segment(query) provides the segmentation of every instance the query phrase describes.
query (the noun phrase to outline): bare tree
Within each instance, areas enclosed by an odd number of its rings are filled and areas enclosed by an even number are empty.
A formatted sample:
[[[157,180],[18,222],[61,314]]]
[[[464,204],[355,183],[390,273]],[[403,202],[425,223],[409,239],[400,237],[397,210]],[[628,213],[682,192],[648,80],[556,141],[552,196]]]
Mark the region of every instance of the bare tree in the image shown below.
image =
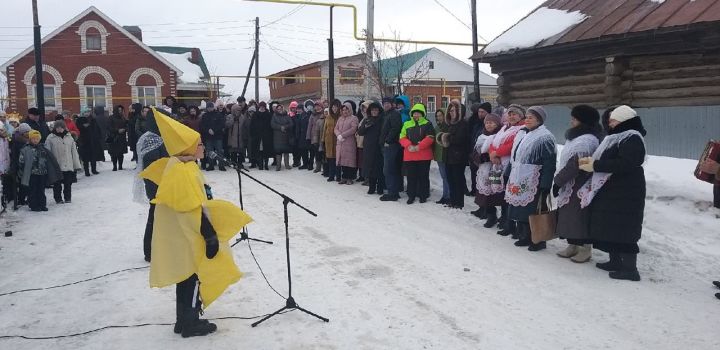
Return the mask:
[[[389,95],[404,93],[405,87],[414,81],[421,80],[428,75],[430,68],[428,57],[423,57],[419,60],[415,60],[408,54],[411,54],[408,43],[402,42],[382,42],[374,44],[373,51],[375,62],[366,62],[367,69],[369,73],[369,78],[378,88],[381,91],[382,97]],[[392,38],[396,40],[402,40],[400,32],[391,29]],[[364,53],[365,47],[360,47],[360,52]]]
[[[7,81],[4,76],[0,74],[0,111],[5,111],[8,106],[9,106]]]

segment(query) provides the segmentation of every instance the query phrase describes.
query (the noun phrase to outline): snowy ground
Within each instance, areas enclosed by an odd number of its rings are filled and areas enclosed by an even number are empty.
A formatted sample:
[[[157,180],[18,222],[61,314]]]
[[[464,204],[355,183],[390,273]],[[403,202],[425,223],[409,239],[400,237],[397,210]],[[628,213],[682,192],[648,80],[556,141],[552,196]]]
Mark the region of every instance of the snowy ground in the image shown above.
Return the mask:
[[[710,208],[711,186],[695,180],[691,174],[696,161],[652,157],[647,165],[648,196],[639,267],[643,280],[638,283],[613,281],[593,264],[607,257],[596,251],[590,264],[575,264],[554,255],[564,245],[554,240],[545,251],[534,253],[512,246],[512,241],[480,226],[480,222],[468,213],[475,208],[469,198],[464,212],[445,209],[435,204],[380,203],[376,195],[367,196],[365,187],[328,184],[322,177],[307,171],[251,172],[318,213],[315,219],[294,207],[290,208],[294,295],[300,305],[331,319],[327,324],[297,311],[276,317],[253,329],[246,320],[218,320],[218,332],[208,337],[184,339],[172,333],[171,326],[112,329],[73,338],[46,340],[0,339],[1,349],[210,349],[407,349],[720,349],[717,325],[720,318],[720,304],[709,281],[720,278],[720,222]],[[111,173],[104,164],[101,175],[79,179],[71,205],[49,205],[50,213],[32,213],[24,209],[7,217],[15,236],[0,239],[0,293],[22,289],[57,285],[146,264],[142,259],[142,235],[147,209],[131,201],[131,171]],[[139,270],[62,288],[0,296],[0,335],[49,336],[80,332],[104,326],[174,322],[174,288],[150,290],[147,270]],[[245,178],[245,205],[256,221],[249,227],[252,237],[274,240],[276,245],[253,244],[253,249],[271,282],[283,294],[287,293],[281,200]],[[243,242],[234,248],[236,260],[247,275],[207,310],[205,317],[252,316],[272,312],[285,302],[267,287]],[[237,198],[236,174],[214,172],[207,176],[217,198]],[[440,178],[433,169],[434,201]]]

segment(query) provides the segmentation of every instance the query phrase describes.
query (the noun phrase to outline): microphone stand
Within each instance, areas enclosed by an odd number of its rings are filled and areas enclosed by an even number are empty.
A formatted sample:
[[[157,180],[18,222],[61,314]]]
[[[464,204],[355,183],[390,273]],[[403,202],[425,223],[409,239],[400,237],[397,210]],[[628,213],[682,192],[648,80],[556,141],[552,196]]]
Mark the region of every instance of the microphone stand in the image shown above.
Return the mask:
[[[246,176],[255,182],[281,197],[283,199],[284,221],[286,245],[286,255],[288,286],[288,295],[285,306],[254,323],[250,326],[255,327],[272,317],[277,315],[286,310],[298,310],[315,317],[325,322],[329,322],[329,319],[316,314],[299,306],[292,295],[292,285],[289,236],[289,224],[288,205],[291,203],[313,216],[317,218],[317,214],[301,205],[285,194],[281,193],[259,180],[248,174],[242,166],[224,159],[213,152],[210,157],[217,157],[232,165],[238,173]]]
[[[239,194],[239,200],[241,209],[244,210],[244,206],[242,190],[242,180],[241,171],[245,169],[242,164],[236,163],[221,156],[214,152],[209,153],[210,158],[226,165],[236,170],[238,178]],[[240,238],[237,238],[231,247],[233,247],[245,240],[255,241],[267,244],[273,244],[272,241],[263,240],[249,237],[247,229],[245,225],[240,233]]]

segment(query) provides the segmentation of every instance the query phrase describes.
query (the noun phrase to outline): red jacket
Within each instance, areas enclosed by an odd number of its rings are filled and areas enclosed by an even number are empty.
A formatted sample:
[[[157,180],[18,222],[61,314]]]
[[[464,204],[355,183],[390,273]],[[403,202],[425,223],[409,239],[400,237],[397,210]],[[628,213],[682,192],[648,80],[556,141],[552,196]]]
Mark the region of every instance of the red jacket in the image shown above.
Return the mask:
[[[500,146],[496,147],[492,144],[489,149],[489,153],[495,152],[497,156],[501,158],[508,157],[511,155],[513,145],[516,133],[506,139]],[[525,121],[523,120],[516,125],[519,126],[525,126]]]
[[[64,121],[66,125],[68,132],[75,138],[79,137],[80,132],[75,123],[71,118],[65,118]]]
[[[413,118],[404,123],[400,135],[399,142],[404,149],[404,154],[403,161],[429,161],[433,160],[433,147],[435,131],[431,123],[423,117],[416,122]],[[413,111],[419,111],[425,114],[424,106],[420,104],[415,104]],[[419,149],[415,152],[411,152],[407,149],[412,145],[416,145]]]

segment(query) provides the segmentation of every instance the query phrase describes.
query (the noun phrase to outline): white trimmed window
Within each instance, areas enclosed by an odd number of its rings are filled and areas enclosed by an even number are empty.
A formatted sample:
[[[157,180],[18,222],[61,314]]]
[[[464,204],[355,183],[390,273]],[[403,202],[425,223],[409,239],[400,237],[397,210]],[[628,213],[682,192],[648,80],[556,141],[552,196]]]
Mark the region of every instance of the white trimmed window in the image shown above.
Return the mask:
[[[86,47],[87,51],[101,51],[102,49],[102,42],[101,35],[98,33],[94,34],[87,34],[86,37]]]
[[[81,24],[76,32],[80,36],[81,44],[81,53],[94,52],[100,52],[103,54],[107,54],[107,38],[110,34],[102,23],[95,20],[88,20]],[[91,27],[93,29],[89,34],[88,31]]]
[[[427,100],[428,113],[435,113],[436,111],[436,96],[429,96],[428,95]]]
[[[156,87],[150,87],[140,86],[136,88],[137,90],[138,103],[142,104],[144,106],[156,106],[157,96]]]
[[[52,109],[56,108],[55,86],[50,85],[50,86],[46,85],[45,87],[44,85],[44,106],[47,108],[52,108]]]
[[[105,86],[85,86],[86,92],[86,105],[88,108],[92,108],[100,106],[101,107],[106,107],[106,97],[107,95]]]

